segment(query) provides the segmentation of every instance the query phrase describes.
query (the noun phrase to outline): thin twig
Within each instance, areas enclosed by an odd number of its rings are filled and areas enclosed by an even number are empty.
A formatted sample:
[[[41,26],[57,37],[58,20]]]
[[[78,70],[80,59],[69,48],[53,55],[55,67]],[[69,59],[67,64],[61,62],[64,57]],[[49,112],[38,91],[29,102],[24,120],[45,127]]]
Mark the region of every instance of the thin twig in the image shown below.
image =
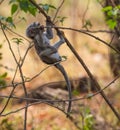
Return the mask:
[[[53,21],[53,24],[55,20],[58,14],[58,13],[64,2],[64,0],[62,0],[62,1],[59,7],[58,7],[54,17],[52,21]]]
[[[7,37],[3,27],[3,25],[0,19],[0,25],[3,33],[8,43],[9,47],[10,50],[17,65],[18,63],[17,59],[13,51],[8,38]]]
[[[5,26],[6,27],[6,31],[10,31],[9,32],[14,34],[24,39],[29,42],[30,42],[27,38],[21,35],[14,31],[9,28],[10,27]],[[1,22],[2,25],[4,26],[5,24]]]
[[[20,75],[22,82],[23,89],[26,97],[27,97],[27,92],[24,80],[23,71],[22,73],[22,68],[20,67],[22,67],[17,60],[16,55],[15,57],[14,51],[13,51],[9,40],[6,34],[2,25],[1,21],[0,20],[0,25],[4,35],[6,39],[9,46],[9,48],[11,52],[18,67],[20,74]],[[24,123],[24,130],[26,130],[27,124],[27,106],[25,109]],[[14,87],[11,93],[11,95],[10,95],[8,100],[5,106],[1,112],[0,114],[2,114],[7,106],[8,103],[10,99],[10,97],[14,91],[15,87]],[[26,101],[26,106],[28,103],[28,101]],[[13,83],[13,85],[14,85],[14,84]]]
[[[38,73],[34,75],[34,76],[30,78],[25,80],[24,82],[27,83],[25,82],[30,82],[34,79],[38,77],[40,75],[46,70],[50,67],[55,66],[53,65],[66,61],[64,60],[62,61],[60,61],[53,64],[47,66]],[[15,87],[16,86],[23,84],[23,82],[17,82],[19,83],[14,83]],[[5,87],[9,87],[14,85],[12,84],[8,84],[10,85],[6,85]]]
[[[17,67],[19,63],[18,63],[17,59],[12,49],[11,45],[10,45],[9,39],[8,39],[1,22],[0,20],[0,26],[1,26],[2,31],[8,43],[9,47],[10,50],[17,65]],[[6,103],[1,112],[0,112],[0,116],[4,111],[5,110],[10,100],[10,98],[12,96],[12,93],[14,92],[15,87],[13,82],[14,82],[14,79],[12,80],[12,84],[14,86],[12,91],[10,95],[9,98]],[[16,75],[16,72],[15,72],[15,75]],[[17,71],[17,70],[16,70]]]
[[[0,64],[0,67],[4,68],[9,71],[16,71],[14,69],[9,67],[2,64]]]
[[[88,0],[88,2],[85,10],[83,14],[82,21],[82,26],[84,26],[85,21],[85,17],[89,8],[90,0]]]

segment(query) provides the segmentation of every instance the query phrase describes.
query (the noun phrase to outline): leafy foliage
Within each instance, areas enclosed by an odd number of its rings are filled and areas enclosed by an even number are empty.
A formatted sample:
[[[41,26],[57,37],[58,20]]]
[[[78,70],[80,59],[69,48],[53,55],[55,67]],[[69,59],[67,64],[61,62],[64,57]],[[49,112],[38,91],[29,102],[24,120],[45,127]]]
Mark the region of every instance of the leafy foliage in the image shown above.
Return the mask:
[[[0,88],[3,88],[6,84],[5,78],[7,77],[7,72],[6,72],[1,75],[0,76]]]
[[[0,51],[0,61],[2,58],[2,53]],[[2,48],[2,44],[0,44],[0,50]]]
[[[5,118],[5,120],[4,118],[0,124],[1,127],[0,130],[14,130],[13,127],[12,123],[7,119],[9,118]]]
[[[3,88],[6,84],[5,78],[7,77],[7,72],[6,72],[2,74],[0,74],[0,88]],[[2,53],[0,51],[0,61],[2,58]],[[2,48],[2,44],[0,44],[0,50]]]
[[[37,9],[31,4],[32,3],[27,0],[10,0],[9,4],[12,4],[11,9],[11,15],[15,14],[17,11],[22,11],[26,13],[28,12],[34,16],[36,16]]]
[[[41,4],[43,3],[39,4],[43,9],[44,10],[48,13],[51,7],[51,9],[56,9],[56,7],[50,4]]]
[[[17,4],[13,4],[11,8],[11,13],[12,15],[17,11],[18,7],[18,5]]]
[[[19,38],[12,38],[13,42],[17,44],[18,45],[21,43],[23,43],[23,39]]]
[[[86,106],[85,108],[81,108],[80,110],[83,117],[82,122],[83,122],[83,126],[81,128],[84,130],[93,130],[94,123],[95,123],[93,115],[91,113],[90,108]]]
[[[4,26],[2,27],[6,28],[6,26],[9,27],[15,27],[15,25],[13,21],[13,18],[10,16],[6,17],[2,16],[0,16],[0,20],[4,23]]]
[[[102,9],[103,13],[104,11],[106,15],[106,21],[108,25],[111,29],[114,29],[117,25],[119,19],[120,21],[120,5],[119,5],[115,7],[109,6],[107,6]]]
[[[83,26],[83,28],[87,29],[92,27],[92,24],[90,20],[88,19],[89,20],[85,20],[85,22]]]
[[[63,26],[63,23],[67,17],[63,16],[58,16],[57,19]]]
[[[94,118],[90,111],[90,109],[86,107],[85,110],[85,111],[84,115],[85,113],[84,118],[84,123],[83,130],[93,130],[94,120]]]

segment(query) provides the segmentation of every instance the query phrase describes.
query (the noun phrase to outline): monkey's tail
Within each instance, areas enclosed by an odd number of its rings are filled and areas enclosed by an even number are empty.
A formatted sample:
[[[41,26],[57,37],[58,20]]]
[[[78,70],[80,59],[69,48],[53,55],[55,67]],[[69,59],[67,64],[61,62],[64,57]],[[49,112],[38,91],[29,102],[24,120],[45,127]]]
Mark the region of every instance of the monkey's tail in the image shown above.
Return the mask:
[[[71,111],[71,107],[72,103],[71,98],[72,100],[72,93],[70,80],[69,80],[66,72],[63,66],[59,64],[56,64],[55,66],[58,70],[59,68],[59,70],[63,75],[67,84],[67,86],[69,94],[69,102],[67,112],[68,113],[67,117],[68,117]]]

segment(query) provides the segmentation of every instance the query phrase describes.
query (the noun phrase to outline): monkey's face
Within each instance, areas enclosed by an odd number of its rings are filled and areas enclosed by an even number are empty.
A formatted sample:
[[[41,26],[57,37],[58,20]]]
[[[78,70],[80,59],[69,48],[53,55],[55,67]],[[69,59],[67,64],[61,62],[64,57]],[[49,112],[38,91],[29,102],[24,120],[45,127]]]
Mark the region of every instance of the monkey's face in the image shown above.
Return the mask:
[[[38,36],[38,34],[43,32],[44,30],[44,26],[42,25],[41,27],[40,24],[41,23],[35,22],[31,24],[27,27],[26,32],[26,36],[32,39],[34,39],[37,34]]]

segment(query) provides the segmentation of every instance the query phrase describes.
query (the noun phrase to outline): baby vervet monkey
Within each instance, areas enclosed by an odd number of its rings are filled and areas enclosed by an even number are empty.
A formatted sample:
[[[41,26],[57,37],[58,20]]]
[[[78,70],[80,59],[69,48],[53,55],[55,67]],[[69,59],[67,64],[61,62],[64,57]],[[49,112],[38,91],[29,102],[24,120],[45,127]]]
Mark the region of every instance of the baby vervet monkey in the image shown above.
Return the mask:
[[[55,64],[54,66],[62,73],[66,81],[69,93],[69,98],[71,101],[72,96],[71,91],[71,85],[66,72],[61,64],[59,63],[62,59],[58,52],[59,47],[66,41],[64,39],[61,32],[58,32],[57,34],[60,39],[60,40],[53,45],[54,46],[50,45],[50,41],[48,40],[53,39],[53,34],[51,26],[52,26],[51,21],[50,23],[50,18],[48,17],[46,21],[46,25],[47,27],[45,32],[44,27],[44,26],[37,22],[34,22],[27,27],[26,31],[26,35],[27,37],[32,39],[34,43],[35,48],[38,55],[43,62],[47,64]],[[70,114],[71,110],[71,102],[70,100],[69,102],[68,108],[67,110],[67,114]]]

